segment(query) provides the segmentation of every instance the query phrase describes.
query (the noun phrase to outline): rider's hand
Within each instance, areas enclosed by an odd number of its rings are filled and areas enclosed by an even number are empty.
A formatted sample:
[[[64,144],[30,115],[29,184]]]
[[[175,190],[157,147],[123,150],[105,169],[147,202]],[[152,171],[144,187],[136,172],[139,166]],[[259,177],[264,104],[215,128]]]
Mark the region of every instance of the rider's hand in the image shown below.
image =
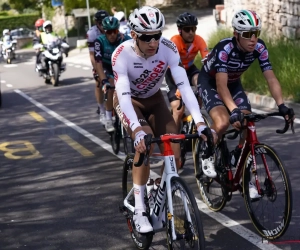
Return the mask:
[[[109,79],[103,79],[102,82],[102,89],[105,94],[107,91],[107,87],[111,86],[110,85],[109,81],[107,80]]]
[[[200,137],[205,141],[207,141],[207,135],[206,137],[207,132],[204,130],[209,129],[206,125],[201,125],[199,126],[198,126],[197,130]],[[212,136],[213,134],[213,141],[214,145],[216,144],[218,140],[218,136],[214,129],[210,129],[211,131]]]
[[[241,128],[244,116],[244,115],[239,108],[236,108],[232,110],[230,116],[229,120],[231,125],[238,130]]]
[[[135,135],[134,146],[136,151],[140,153],[144,153],[146,149],[145,142],[144,143],[144,138],[146,134],[143,130],[141,130],[135,133]]]
[[[279,105],[278,108],[280,114],[285,117],[285,119],[289,121],[290,122],[295,119],[295,115],[293,109],[289,108],[282,103],[282,104]]]
[[[99,80],[99,75],[95,72],[93,72],[93,76],[96,82],[97,81]]]

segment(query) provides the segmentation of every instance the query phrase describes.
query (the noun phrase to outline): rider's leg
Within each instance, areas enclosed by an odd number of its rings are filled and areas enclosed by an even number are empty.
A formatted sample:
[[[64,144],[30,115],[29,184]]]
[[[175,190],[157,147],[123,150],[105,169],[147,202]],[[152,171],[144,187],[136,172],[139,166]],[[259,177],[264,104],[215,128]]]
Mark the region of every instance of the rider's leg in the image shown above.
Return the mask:
[[[178,110],[178,108],[180,104],[180,100],[174,100],[170,102],[170,104],[172,111],[172,115],[176,125],[177,129],[177,133],[180,133],[181,125],[181,120],[183,116],[185,108],[184,109],[184,105],[182,105],[181,109]]]
[[[106,116],[105,129],[109,132],[115,131],[114,130],[114,128],[112,119],[113,101],[113,95],[114,91],[113,89],[109,89],[107,92],[106,110]],[[110,85],[113,86],[114,86],[114,80],[113,78],[109,78]]]
[[[99,121],[100,119],[100,123],[105,123],[105,113],[104,98],[104,94],[102,90],[102,84],[97,81],[95,81],[95,95],[98,106],[98,112],[100,116]]]

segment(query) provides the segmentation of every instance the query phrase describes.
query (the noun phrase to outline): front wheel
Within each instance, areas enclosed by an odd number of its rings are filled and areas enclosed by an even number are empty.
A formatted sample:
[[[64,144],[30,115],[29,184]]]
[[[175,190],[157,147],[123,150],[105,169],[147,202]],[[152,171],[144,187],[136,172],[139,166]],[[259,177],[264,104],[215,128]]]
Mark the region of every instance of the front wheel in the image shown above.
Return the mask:
[[[289,225],[292,214],[292,189],[288,174],[286,171],[283,163],[275,151],[275,150],[268,146],[263,144],[255,145],[255,157],[252,156],[250,151],[245,162],[243,177],[243,183],[244,197],[246,208],[254,226],[261,236],[269,240],[274,240],[279,238],[284,235]],[[253,186],[261,192],[256,192],[256,196],[254,199],[253,190]],[[252,194],[250,197],[250,190]]]
[[[59,69],[58,64],[54,63],[52,65],[52,71],[51,82],[53,86],[58,86],[59,80]]]
[[[173,177],[171,180],[172,200],[173,210],[173,214],[170,213],[168,205],[168,201],[166,198],[166,206],[167,228],[167,244],[169,250],[182,249],[196,249],[201,250],[205,248],[205,243],[202,223],[199,210],[196,202],[195,197],[191,190],[185,182],[179,177]],[[172,234],[172,216],[174,221],[174,227],[177,239],[173,241]]]
[[[121,127],[119,121],[119,117],[118,119],[117,115],[114,124],[114,131],[111,135],[111,145],[114,153],[117,154],[119,153],[120,148],[121,132]]]

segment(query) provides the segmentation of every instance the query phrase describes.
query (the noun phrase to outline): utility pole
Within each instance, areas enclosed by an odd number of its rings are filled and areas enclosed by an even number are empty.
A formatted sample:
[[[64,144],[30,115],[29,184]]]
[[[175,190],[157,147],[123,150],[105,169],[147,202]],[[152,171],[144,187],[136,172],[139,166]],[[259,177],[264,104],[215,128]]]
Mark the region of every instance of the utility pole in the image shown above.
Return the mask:
[[[88,17],[88,24],[90,30],[91,27],[90,12],[89,4],[89,0],[86,0],[87,13]]]

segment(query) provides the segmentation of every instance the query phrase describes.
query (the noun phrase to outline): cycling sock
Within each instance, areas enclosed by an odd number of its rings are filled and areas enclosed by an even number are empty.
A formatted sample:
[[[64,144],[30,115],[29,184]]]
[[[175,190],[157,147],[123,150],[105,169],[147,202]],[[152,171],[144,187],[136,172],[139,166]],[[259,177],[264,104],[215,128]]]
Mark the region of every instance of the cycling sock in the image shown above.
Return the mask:
[[[134,190],[135,204],[135,211],[145,212],[144,195],[145,189],[145,185],[138,185],[133,183]]]
[[[107,111],[106,109],[106,119],[108,120],[112,120],[112,111]]]
[[[105,113],[105,110],[106,112],[103,102],[102,104],[98,103],[98,106],[100,110],[100,113]]]

